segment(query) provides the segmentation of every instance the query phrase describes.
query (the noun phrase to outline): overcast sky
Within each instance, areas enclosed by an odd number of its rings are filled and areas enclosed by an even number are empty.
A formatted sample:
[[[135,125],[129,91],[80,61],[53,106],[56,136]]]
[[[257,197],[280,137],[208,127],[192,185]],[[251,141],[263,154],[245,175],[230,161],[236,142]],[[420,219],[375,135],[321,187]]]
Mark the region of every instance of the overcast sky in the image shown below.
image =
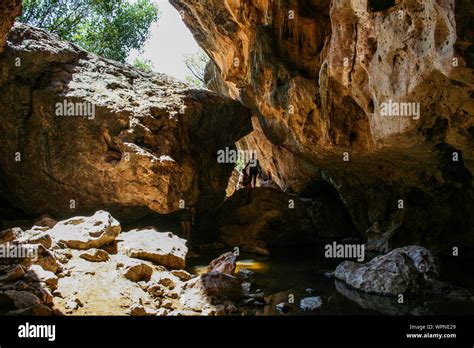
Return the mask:
[[[128,59],[129,64],[133,62],[137,56],[143,59],[150,59],[154,65],[154,71],[164,73],[178,78],[184,80],[187,75],[190,75],[184,63],[184,55],[188,54],[192,54],[198,51],[199,47],[195,41],[191,33],[182,21],[177,10],[169,4],[168,0],[155,0],[159,7],[160,15],[158,22],[153,24],[151,30],[151,35],[145,44],[143,53],[140,55],[137,51],[132,51]]]

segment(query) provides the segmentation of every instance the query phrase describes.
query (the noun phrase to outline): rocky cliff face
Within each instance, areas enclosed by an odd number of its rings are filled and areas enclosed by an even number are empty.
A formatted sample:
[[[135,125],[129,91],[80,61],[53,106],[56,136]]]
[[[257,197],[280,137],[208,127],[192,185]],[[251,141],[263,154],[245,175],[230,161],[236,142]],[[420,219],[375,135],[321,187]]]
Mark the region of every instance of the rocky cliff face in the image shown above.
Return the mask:
[[[127,66],[92,55],[41,30],[18,24],[9,33],[7,50],[0,56],[0,133],[3,137],[0,153],[0,192],[10,203],[31,215],[47,213],[62,216],[108,208],[120,218],[136,218],[147,210],[164,214],[177,210],[181,199],[186,205],[197,204],[211,210],[222,202],[233,165],[217,163],[217,151],[225,147],[234,148],[237,140],[251,131],[250,111],[231,99],[209,92],[190,90],[188,86],[161,74],[145,73]]]
[[[219,0],[199,1],[171,0],[196,38],[214,61],[208,72],[213,88],[240,100],[255,111],[253,132],[238,143],[240,148],[256,150],[263,168],[269,172],[281,188],[301,192],[309,184],[322,178],[337,189],[356,226],[367,237],[370,249],[385,250],[408,244],[423,244],[437,251],[451,251],[453,247],[472,247],[474,243],[474,222],[471,212],[474,202],[472,186],[474,120],[473,81],[473,31],[468,23],[473,20],[473,2],[448,0],[424,1],[393,0],[389,1],[355,0],[223,1]]]
[[[4,51],[6,43],[6,38],[10,29],[12,26],[16,17],[21,15],[22,9],[22,0],[5,0],[0,3],[0,55]]]

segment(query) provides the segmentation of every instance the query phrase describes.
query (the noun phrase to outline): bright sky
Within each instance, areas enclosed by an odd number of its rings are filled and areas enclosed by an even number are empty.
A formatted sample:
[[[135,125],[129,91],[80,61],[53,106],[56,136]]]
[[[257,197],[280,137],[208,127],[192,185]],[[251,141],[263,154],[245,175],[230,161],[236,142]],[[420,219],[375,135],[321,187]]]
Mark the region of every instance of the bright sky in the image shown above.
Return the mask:
[[[151,36],[146,42],[143,48],[143,54],[140,55],[136,50],[132,51],[128,59],[129,64],[133,62],[137,56],[141,59],[148,59],[152,61],[156,72],[164,73],[175,77],[184,80],[187,75],[191,75],[184,64],[184,56],[188,54],[193,54],[200,49],[188,28],[184,24],[177,10],[166,0],[154,0],[158,5],[160,13],[158,21],[151,26]]]

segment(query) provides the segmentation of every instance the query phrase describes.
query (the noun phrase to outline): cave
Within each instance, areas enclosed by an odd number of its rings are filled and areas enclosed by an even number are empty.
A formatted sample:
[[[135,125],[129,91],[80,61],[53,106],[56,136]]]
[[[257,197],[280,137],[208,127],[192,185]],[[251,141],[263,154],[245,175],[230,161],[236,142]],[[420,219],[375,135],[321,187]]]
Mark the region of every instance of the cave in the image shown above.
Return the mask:
[[[28,7],[32,2],[5,0],[0,6],[0,135],[0,251],[9,246],[34,248],[35,259],[0,258],[0,316],[225,316],[338,317],[365,316],[381,322],[392,316],[467,315],[474,313],[474,285],[471,274],[474,263],[474,231],[473,68],[474,36],[466,23],[472,22],[473,3],[448,1],[435,1],[427,7],[423,0],[339,0],[263,1],[221,0],[160,2],[166,16],[161,23],[157,12],[150,12],[144,21],[133,39],[123,41],[115,27],[95,37],[101,26],[93,22],[78,31],[89,30],[89,40],[47,27],[48,21],[33,20],[41,13]],[[162,61],[130,60],[133,51],[166,52],[159,42],[152,44],[156,22],[171,31],[181,26],[191,38],[184,46],[197,45],[203,54],[184,62],[193,75],[181,78],[153,67]],[[117,16],[124,7],[152,3],[123,1],[87,8],[110,25],[124,25]],[[418,113],[384,114],[384,105],[418,105]],[[178,32],[161,35],[177,47],[181,44]],[[403,18],[391,10],[395,5],[405,10]],[[427,28],[437,28],[434,35],[427,35]],[[176,52],[169,66],[181,59]]]

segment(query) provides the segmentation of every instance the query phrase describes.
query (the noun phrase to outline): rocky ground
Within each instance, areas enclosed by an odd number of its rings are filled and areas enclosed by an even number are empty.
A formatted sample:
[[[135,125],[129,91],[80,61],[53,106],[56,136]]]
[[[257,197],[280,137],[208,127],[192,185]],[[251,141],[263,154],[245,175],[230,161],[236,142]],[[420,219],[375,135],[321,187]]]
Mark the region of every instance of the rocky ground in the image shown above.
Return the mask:
[[[160,232],[152,227],[122,231],[120,223],[107,212],[98,210],[92,217],[80,216],[57,222],[45,215],[28,228],[13,227],[0,232],[0,248],[22,247],[37,251],[37,258],[0,258],[0,313],[8,315],[121,315],[144,316],[188,315],[295,314],[305,312],[317,314],[320,307],[330,302],[331,298],[319,296],[318,289],[306,289],[307,295],[292,300],[294,290],[268,294],[257,288],[254,271],[241,267],[236,269],[238,256],[233,252],[228,252],[211,261],[206,269],[192,274],[185,270],[187,257],[192,256],[186,241],[170,232]],[[436,259],[426,248],[411,245],[376,257],[364,264],[347,261],[340,264],[333,273],[327,273],[328,278],[334,276],[336,289],[344,296],[365,308],[391,314],[423,314],[428,309],[396,305],[396,296],[429,294],[474,304],[474,292],[439,281],[439,267]]]
[[[13,228],[0,232],[0,247],[19,246],[37,248],[39,258],[1,258],[0,305],[3,314],[12,315],[28,314],[39,315],[207,315],[220,315],[238,312],[237,305],[243,303],[244,296],[250,296],[248,285],[244,292],[246,273],[242,271],[238,278],[235,273],[236,259],[233,253],[228,253],[211,262],[206,272],[199,275],[193,275],[184,270],[188,249],[185,241],[169,232],[159,232],[152,228],[123,232],[119,223],[108,212],[100,211],[89,217],[76,217],[60,222],[44,217],[29,229]]]

